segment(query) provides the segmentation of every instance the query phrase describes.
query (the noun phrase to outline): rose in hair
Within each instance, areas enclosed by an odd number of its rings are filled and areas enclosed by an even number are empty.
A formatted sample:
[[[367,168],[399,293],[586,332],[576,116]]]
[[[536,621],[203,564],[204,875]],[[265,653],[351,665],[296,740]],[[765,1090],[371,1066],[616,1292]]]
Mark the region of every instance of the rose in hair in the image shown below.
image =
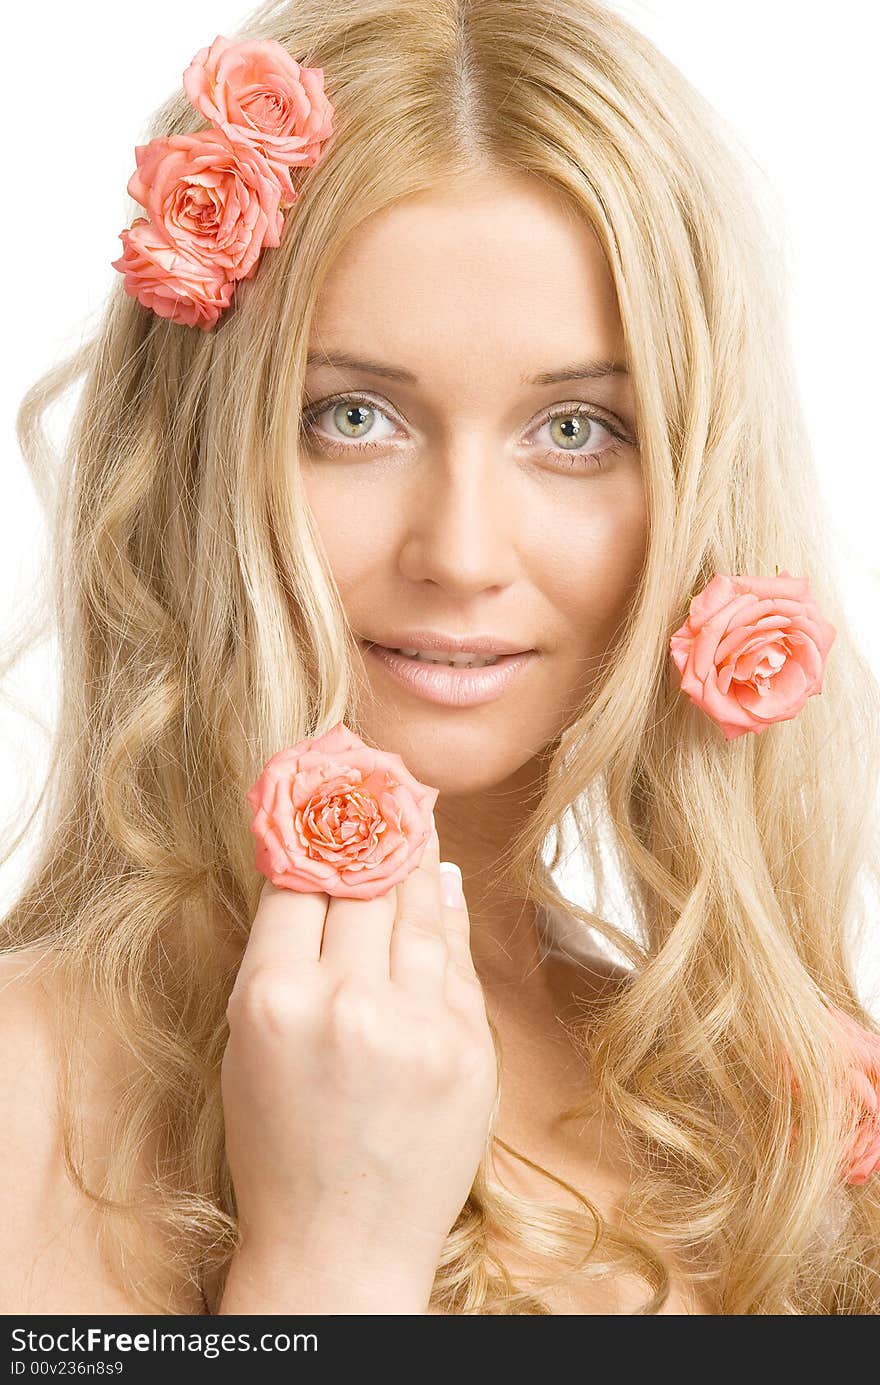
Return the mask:
[[[264,246],[278,246],[283,225],[279,185],[270,167],[257,151],[231,142],[222,131],[207,130],[155,139],[136,148],[137,168],[128,181],[128,193],[145,209],[156,233],[188,261],[194,260],[219,277],[235,280],[251,276]]]
[[[123,254],[111,264],[123,274],[125,292],[159,315],[180,324],[210,330],[221,313],[228,307],[235,289],[235,283],[202,262],[185,256],[157,231],[148,219],[140,217],[119,234],[123,244]]]
[[[273,755],[246,796],[254,811],[251,829],[257,841],[256,868],[278,887],[350,898],[370,899],[383,895],[417,868],[433,829],[433,810],[439,791],[418,781],[397,754],[368,746],[341,722],[320,737],[304,740]]]
[[[282,188],[282,205],[289,205],[297,197],[289,172],[291,166],[311,166],[319,160],[322,144],[333,132],[334,109],[323,90],[323,69],[304,67],[275,39],[234,42],[219,35],[209,47],[202,47],[183,74],[184,91],[195,108],[227,133],[231,141],[249,144],[260,151],[270,163]]]
[[[681,690],[721,727],[728,741],[747,732],[762,733],[770,724],[796,717],[810,696],[821,693],[827,656],[836,634],[835,627],[825,620],[811,594],[808,581],[784,571],[773,577],[715,575],[702,591],[691,600],[688,617],[670,639],[670,651],[681,675]]]

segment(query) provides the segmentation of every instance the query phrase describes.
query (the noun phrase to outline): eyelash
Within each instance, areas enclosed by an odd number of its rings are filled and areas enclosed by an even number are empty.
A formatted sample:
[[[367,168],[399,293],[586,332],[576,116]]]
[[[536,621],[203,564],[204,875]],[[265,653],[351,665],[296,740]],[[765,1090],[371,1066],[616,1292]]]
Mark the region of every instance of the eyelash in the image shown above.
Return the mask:
[[[386,409],[376,400],[365,394],[343,394],[334,395],[304,410],[302,421],[302,432],[316,439],[322,449],[335,455],[362,452],[379,447],[382,443],[363,441],[341,443],[319,436],[314,426],[314,420],[336,404],[349,403],[354,406],[366,405],[375,411],[386,414]],[[558,417],[584,417],[601,424],[621,443],[628,442],[627,436],[605,416],[579,402],[574,402],[550,409],[534,425],[540,427]],[[612,445],[603,449],[601,453],[568,452],[563,449],[550,449],[541,454],[544,459],[568,458],[572,470],[578,461],[589,461],[584,470],[601,470],[604,465],[603,457],[618,455],[620,445]]]

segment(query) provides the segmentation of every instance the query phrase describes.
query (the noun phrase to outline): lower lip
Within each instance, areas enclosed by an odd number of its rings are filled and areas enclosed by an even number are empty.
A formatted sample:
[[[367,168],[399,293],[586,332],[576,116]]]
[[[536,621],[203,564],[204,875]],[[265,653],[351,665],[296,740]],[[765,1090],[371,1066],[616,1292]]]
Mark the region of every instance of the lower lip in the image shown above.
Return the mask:
[[[367,644],[366,649],[399,683],[427,701],[456,707],[475,706],[495,700],[507,690],[531,663],[538,653],[534,650],[512,655],[502,656],[493,665],[477,668],[459,668],[419,661],[391,651],[380,645]]]

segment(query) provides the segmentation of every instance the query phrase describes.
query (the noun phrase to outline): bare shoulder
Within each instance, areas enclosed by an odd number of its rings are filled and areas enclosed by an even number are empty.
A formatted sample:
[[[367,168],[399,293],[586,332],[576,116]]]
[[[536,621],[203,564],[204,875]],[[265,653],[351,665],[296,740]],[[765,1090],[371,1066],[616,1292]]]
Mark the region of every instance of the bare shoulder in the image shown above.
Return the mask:
[[[5,1174],[0,1183],[0,1219],[4,1228],[4,1253],[0,1261],[0,1312],[42,1314],[125,1313],[154,1311],[126,1297],[106,1267],[98,1248],[97,1229],[101,1213],[70,1178],[64,1161],[58,1099],[59,1058],[53,1021],[58,984],[39,949],[0,955],[0,1153]],[[101,1042],[93,1031],[86,1050],[79,1115],[84,1149],[92,1159],[100,1157],[102,1136],[123,1069],[119,1052],[107,1035]]]
[[[22,1219],[15,1210],[23,1211],[20,1194],[25,1185],[35,1192],[46,1193],[51,1178],[49,1170],[55,1135],[53,1118],[55,1065],[49,1020],[50,993],[44,982],[45,967],[38,952],[30,948],[24,952],[0,954],[0,1132],[0,1149],[7,1174],[1,1195],[10,1199],[7,1228],[17,1229]],[[4,1263],[0,1262],[0,1277],[4,1271]]]

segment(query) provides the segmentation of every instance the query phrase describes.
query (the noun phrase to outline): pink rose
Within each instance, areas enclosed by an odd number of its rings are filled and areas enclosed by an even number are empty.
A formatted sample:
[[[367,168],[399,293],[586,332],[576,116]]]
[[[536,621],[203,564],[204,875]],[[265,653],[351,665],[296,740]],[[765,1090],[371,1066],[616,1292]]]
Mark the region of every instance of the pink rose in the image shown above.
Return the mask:
[[[333,132],[334,108],[323,92],[323,69],[302,67],[277,40],[248,40],[237,43],[218,35],[211,46],[201,49],[184,72],[183,83],[188,99],[206,118],[224,130],[233,141],[252,145],[268,159],[282,188],[283,206],[292,203],[297,195],[290,176],[289,166],[311,166],[320,158],[320,146]]]
[[[728,741],[749,731],[761,733],[773,722],[791,719],[803,708],[808,697],[821,692],[826,659],[837,630],[823,618],[810,593],[808,582],[785,571],[772,578],[716,575],[691,602],[688,618],[670,639],[670,651],[681,675],[681,690],[721,726]]]
[[[181,324],[209,330],[231,301],[235,283],[220,276],[200,262],[187,258],[167,242],[145,217],[136,219],[130,228],[119,233],[124,246],[123,255],[111,263],[124,277],[125,292],[159,315]]]
[[[852,1056],[851,1076],[851,1096],[858,1115],[857,1126],[850,1146],[847,1151],[842,1176],[847,1183],[854,1185],[864,1184],[872,1174],[880,1169],[880,1037],[864,1028],[844,1012],[832,1007],[831,1011],[838,1023]]]
[[[199,262],[217,279],[235,280],[251,276],[264,246],[279,246],[283,221],[280,206],[280,187],[270,167],[258,152],[243,145],[235,145],[219,130],[206,130],[157,139],[136,147],[137,168],[127,184],[129,194],[145,208],[156,232],[187,260]]]
[[[415,780],[398,754],[370,748],[341,722],[320,737],[300,742],[273,755],[246,796],[254,809],[251,829],[257,841],[256,868],[278,887],[348,898],[370,899],[385,894],[418,866],[433,827],[433,810],[439,791]]]

